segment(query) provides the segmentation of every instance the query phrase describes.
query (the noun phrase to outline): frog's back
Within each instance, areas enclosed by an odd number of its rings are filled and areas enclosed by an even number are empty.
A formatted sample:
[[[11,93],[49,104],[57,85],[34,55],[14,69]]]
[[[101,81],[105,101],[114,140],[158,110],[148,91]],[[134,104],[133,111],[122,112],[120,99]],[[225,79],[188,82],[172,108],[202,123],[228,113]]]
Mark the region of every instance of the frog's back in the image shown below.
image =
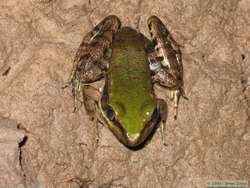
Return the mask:
[[[110,103],[117,113],[118,113],[119,119],[124,122],[121,122],[127,131],[131,134],[135,134],[141,131],[146,121],[148,120],[154,109],[154,103],[152,93],[152,87],[150,71],[149,69],[145,51],[145,37],[141,34],[137,33],[137,31],[132,29],[128,27],[124,27],[116,34],[113,45],[112,50],[112,58],[108,75],[109,80],[109,84],[108,88],[109,92],[109,99]]]

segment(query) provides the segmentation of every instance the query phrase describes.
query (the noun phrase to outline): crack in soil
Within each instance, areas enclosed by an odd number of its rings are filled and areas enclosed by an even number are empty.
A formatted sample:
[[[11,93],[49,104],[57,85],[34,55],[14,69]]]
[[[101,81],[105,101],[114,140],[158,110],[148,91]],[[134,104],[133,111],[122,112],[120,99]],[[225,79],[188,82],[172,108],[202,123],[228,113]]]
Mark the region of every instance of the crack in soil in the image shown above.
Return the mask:
[[[18,145],[19,151],[19,163],[21,170],[23,174],[24,180],[24,185],[26,181],[26,175],[24,170],[22,161],[23,157],[22,147],[27,143],[28,137],[26,134],[21,142],[20,141]],[[17,125],[17,128],[20,129],[25,130],[19,125],[21,124]]]

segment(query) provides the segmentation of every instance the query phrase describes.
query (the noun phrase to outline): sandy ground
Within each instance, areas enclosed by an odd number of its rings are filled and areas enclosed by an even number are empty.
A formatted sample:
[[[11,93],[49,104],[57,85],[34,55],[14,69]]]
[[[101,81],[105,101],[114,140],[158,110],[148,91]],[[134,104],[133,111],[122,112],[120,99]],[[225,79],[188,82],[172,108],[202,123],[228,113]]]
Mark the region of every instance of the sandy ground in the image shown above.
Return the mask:
[[[68,188],[91,187],[107,188],[112,187],[135,188],[159,187],[180,188],[204,188],[209,180],[250,180],[250,42],[250,0],[192,0],[141,1],[131,0],[120,1],[104,0],[0,0],[0,145],[0,187],[16,188],[31,187],[37,188],[48,187]],[[84,35],[108,14],[116,14],[122,21],[123,25],[134,27],[138,26],[141,32],[149,37],[145,20],[153,14],[161,18],[181,46],[183,57],[185,90],[189,100],[181,100],[178,121],[173,119],[173,107],[169,102],[169,115],[167,121],[166,138],[167,146],[162,145],[159,128],[151,140],[141,150],[133,151],[121,145],[106,127],[100,125],[100,136],[99,145],[96,144],[96,127],[88,118],[83,107],[78,113],[73,113],[72,97],[69,89],[61,89],[69,76],[74,55]],[[159,90],[160,95],[167,97],[166,92]]]

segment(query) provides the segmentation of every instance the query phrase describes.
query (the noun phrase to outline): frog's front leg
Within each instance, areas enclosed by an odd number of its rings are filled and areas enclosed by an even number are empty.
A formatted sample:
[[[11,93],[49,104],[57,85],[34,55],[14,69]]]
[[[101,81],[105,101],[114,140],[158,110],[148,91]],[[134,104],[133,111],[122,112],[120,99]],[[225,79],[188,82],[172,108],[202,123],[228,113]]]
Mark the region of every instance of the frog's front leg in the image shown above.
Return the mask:
[[[96,105],[101,98],[101,92],[96,88],[90,85],[84,85],[82,88],[83,101],[86,111],[88,115],[91,119],[92,120],[94,120],[96,109]]]
[[[84,88],[82,91],[82,85],[89,84],[98,80],[102,79],[108,67],[108,63],[105,60],[105,55],[110,48],[115,34],[120,27],[121,23],[118,17],[112,15],[107,17],[103,20],[90,32],[84,37],[82,42],[78,50],[74,59],[73,67],[69,81],[68,85],[72,87],[72,93],[74,100],[74,111],[78,110],[77,103],[80,102],[80,107],[84,100]]]
[[[98,120],[99,122],[98,116],[96,113],[96,111],[97,105],[96,105],[101,98],[101,92],[96,88],[90,85],[84,85],[82,89],[83,101],[85,108],[89,118],[96,126],[95,125],[96,137],[96,144],[98,144],[99,140],[99,126],[97,126]]]
[[[183,88],[183,68],[181,58],[181,53],[179,47],[175,41],[174,41],[169,32],[159,18],[155,16],[151,16],[148,20],[148,25],[154,48],[154,52],[149,53],[148,57],[150,65],[150,69],[153,75],[152,78],[153,82],[158,84],[171,90],[171,99],[174,100],[175,115],[174,116],[176,120],[177,116],[178,106],[180,96],[186,97]]]
[[[156,99],[157,107],[160,112],[161,120],[160,124],[161,132],[162,141],[165,146],[166,144],[165,137],[166,121],[168,110],[166,102],[162,99]]]

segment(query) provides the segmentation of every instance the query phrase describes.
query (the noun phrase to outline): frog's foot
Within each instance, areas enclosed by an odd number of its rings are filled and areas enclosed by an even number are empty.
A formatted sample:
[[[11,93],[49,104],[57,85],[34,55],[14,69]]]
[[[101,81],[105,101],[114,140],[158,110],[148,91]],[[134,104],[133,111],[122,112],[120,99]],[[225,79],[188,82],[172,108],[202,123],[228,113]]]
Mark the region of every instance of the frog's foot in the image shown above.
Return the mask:
[[[159,109],[161,118],[160,126],[161,130],[161,136],[163,145],[167,145],[166,142],[165,137],[166,121],[168,111],[166,102],[162,99],[157,99],[157,108]]]

